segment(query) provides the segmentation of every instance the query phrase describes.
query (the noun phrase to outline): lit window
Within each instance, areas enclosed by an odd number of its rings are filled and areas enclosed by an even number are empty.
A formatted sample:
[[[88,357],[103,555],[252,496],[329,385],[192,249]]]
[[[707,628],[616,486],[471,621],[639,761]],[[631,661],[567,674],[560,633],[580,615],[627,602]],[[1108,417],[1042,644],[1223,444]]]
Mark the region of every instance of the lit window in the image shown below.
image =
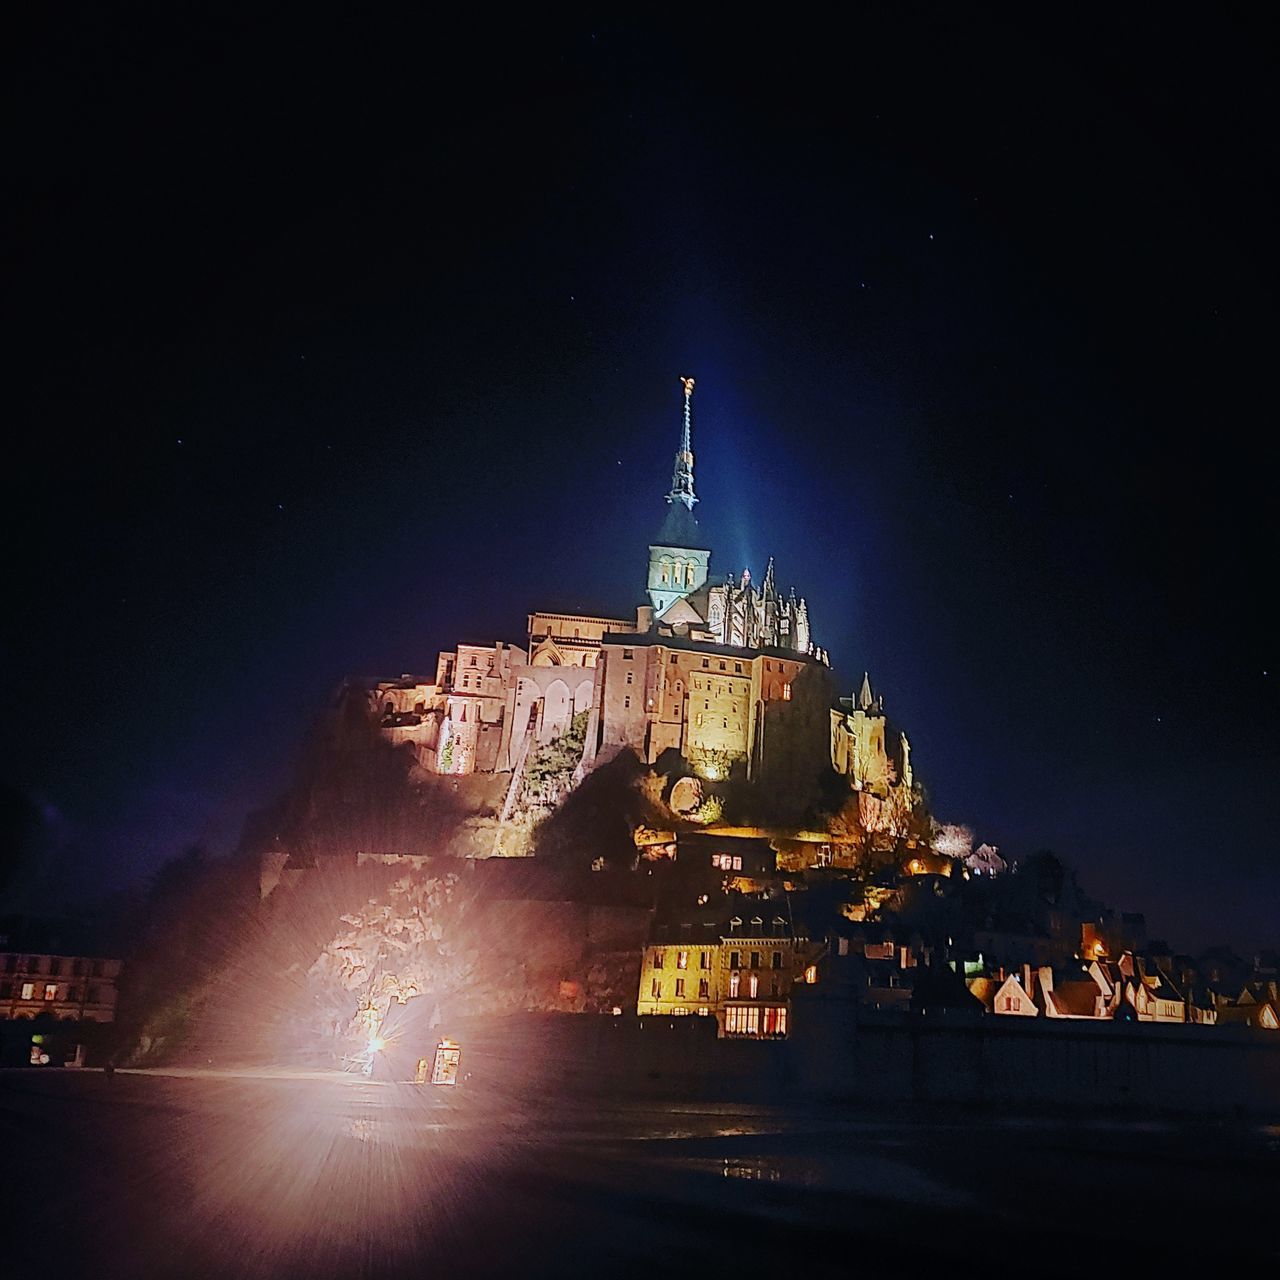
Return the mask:
[[[725,1029],[727,1034],[752,1035],[758,1035],[760,1031],[760,1017],[761,1011],[758,1006],[737,1006],[726,1009],[726,1020]]]
[[[710,963],[710,952],[705,950],[700,953],[700,968],[704,970],[709,970],[711,966]]]
[[[677,954],[677,968],[684,971],[688,966],[688,951],[681,950]]]
[[[770,1006],[763,1009],[763,1034],[781,1036],[786,1035],[787,1025],[787,1010],[785,1006]]]
[[[665,964],[665,952],[662,950],[656,950],[653,956],[653,967],[656,969],[662,969]]]
[[[44,999],[47,1001],[55,1000],[57,996],[57,983],[47,983],[44,987]]]
[[[26,1000],[34,999],[34,984],[30,982],[24,982],[21,987],[21,999]]]
[[[749,977],[748,982],[748,997],[752,999],[758,998],[759,990],[759,977],[753,972]]]
[[[804,971],[804,982],[809,985],[813,985],[817,983],[818,979],[818,970],[816,965],[809,965]]]
[[[740,975],[737,971],[730,973],[729,984],[729,994],[730,998],[738,998],[740,989]]]
[[[743,861],[741,855],[735,855],[733,858],[733,870],[741,870],[743,867]]]
[[[791,687],[790,683],[787,683],[782,686],[782,696],[783,700],[790,700],[792,695],[791,692]]]

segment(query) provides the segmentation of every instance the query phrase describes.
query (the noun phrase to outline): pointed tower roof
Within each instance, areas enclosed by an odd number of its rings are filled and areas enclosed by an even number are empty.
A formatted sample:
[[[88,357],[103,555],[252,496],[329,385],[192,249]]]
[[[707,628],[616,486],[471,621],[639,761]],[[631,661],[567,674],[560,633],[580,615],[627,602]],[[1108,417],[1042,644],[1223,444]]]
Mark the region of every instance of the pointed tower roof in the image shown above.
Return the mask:
[[[666,496],[668,511],[658,537],[658,545],[708,550],[693,514],[693,507],[698,501],[694,486],[694,458],[691,441],[691,401],[695,380],[691,377],[681,377],[684,390],[684,408],[680,446],[675,456],[671,490]]]
[[[869,680],[869,673],[864,671],[864,676],[858,698],[858,704],[859,708],[865,711],[871,709],[874,703],[874,699]]]

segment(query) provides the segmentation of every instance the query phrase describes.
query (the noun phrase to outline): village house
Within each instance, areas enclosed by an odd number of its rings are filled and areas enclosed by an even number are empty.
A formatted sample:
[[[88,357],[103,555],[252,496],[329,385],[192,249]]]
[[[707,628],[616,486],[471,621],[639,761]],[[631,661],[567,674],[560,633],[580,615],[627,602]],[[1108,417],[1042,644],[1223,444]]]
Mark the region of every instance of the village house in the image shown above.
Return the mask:
[[[780,1038],[788,1033],[792,987],[796,983],[818,982],[817,949],[806,938],[793,936],[790,921],[777,902],[744,902],[734,904],[728,917],[700,920],[671,921],[656,924],[642,961],[637,1013],[642,1016],[714,1016],[721,1036]]]

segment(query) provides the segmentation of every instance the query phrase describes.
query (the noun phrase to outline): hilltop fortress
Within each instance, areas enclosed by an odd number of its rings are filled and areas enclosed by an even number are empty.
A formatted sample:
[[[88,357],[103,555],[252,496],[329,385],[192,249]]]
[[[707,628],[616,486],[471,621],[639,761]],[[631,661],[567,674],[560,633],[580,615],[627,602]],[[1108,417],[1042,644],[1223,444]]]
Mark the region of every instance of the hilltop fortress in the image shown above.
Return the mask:
[[[915,788],[907,737],[888,732],[882,699],[876,696],[866,675],[855,697],[834,698],[827,651],[815,642],[807,599],[780,588],[772,557],[757,582],[750,571],[713,573],[711,547],[697,520],[693,441],[693,378],[684,378],[679,441],[663,517],[649,550],[643,596],[631,618],[537,610],[528,614],[526,643],[461,644],[439,655],[433,680],[407,675],[353,685],[367,701],[367,713],[384,738],[413,752],[418,768],[437,775],[511,774],[507,813],[531,752],[554,743],[581,745],[574,781],[628,749],[650,766],[674,752],[698,780],[758,779],[773,753],[790,750],[786,734],[775,745],[769,730],[798,690],[819,690],[830,767],[865,797],[869,828],[911,809]]]

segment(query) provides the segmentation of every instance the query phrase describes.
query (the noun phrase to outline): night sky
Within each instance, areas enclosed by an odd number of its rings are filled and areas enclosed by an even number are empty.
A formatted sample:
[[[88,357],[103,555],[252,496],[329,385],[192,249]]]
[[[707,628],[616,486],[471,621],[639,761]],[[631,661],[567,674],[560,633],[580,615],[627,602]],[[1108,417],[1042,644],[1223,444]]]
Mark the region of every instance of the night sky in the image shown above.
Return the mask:
[[[433,673],[437,651],[460,641],[522,640],[528,608],[569,605],[629,613],[639,601],[679,431],[680,374],[693,374],[699,513],[719,570],[776,567],[809,600],[815,633],[848,688],[869,668],[943,819],[962,820],[1011,856],[1049,846],[1078,868],[1085,887],[1182,946],[1275,943],[1280,927],[1274,622],[1275,101],[1269,45],[1245,9],[1120,18],[1112,7],[982,16],[951,6],[773,28],[685,19],[634,25],[561,20],[400,27],[353,8],[270,20],[31,6],[5,43],[7,399],[3,782],[41,811],[42,894],[99,893],[138,881],[193,839],[231,850],[244,814],[286,783],[304,732],[344,674]]]

